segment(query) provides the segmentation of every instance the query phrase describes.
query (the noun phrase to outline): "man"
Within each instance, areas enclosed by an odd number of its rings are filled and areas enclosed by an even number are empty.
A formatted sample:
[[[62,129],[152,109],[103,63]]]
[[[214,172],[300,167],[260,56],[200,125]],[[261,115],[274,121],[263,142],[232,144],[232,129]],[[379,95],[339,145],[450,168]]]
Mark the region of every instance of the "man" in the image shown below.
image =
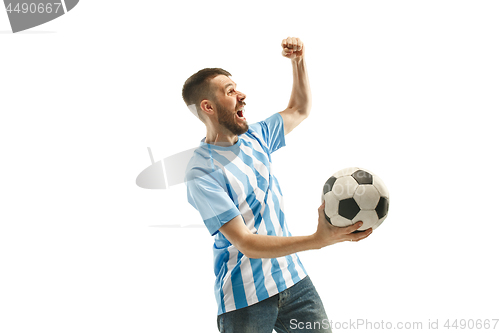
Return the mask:
[[[285,144],[285,136],[309,116],[311,108],[311,95],[304,55],[304,46],[300,39],[290,37],[282,41],[282,55],[291,60],[293,71],[293,86],[290,100],[286,109],[256,124],[248,125],[244,116],[244,110],[246,95],[239,91],[229,72],[218,68],[207,68],[196,73],[185,82],[183,89],[183,99],[191,110],[206,125],[206,136],[200,143],[186,170],[186,179],[188,200],[200,213],[209,231],[215,238],[214,247],[215,293],[218,305],[217,323],[220,332],[282,332],[289,332],[302,328],[301,332],[331,332],[323,305],[296,252],[322,247],[347,240],[358,241],[367,237],[372,230],[354,233],[361,225],[361,221],[346,228],[336,228],[326,221],[324,213],[324,202],[318,209],[318,227],[314,234],[306,236],[291,236],[285,220],[281,190],[272,169],[271,154]]]

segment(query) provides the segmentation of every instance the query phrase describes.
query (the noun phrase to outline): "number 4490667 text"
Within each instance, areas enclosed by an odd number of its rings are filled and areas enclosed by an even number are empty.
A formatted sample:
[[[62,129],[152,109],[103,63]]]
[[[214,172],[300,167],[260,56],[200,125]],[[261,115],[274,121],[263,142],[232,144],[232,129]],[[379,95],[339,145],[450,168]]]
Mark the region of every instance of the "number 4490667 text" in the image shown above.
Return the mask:
[[[29,13],[33,14],[38,13],[58,13],[62,3],[58,3],[18,3],[13,7],[11,2],[7,5],[6,9],[8,13],[25,13],[23,14]]]
[[[458,319],[452,320],[448,319],[443,326],[448,329],[467,329],[465,328],[472,329],[496,329],[499,319],[487,319],[483,320],[479,319],[478,320],[468,319],[470,320],[462,319]]]

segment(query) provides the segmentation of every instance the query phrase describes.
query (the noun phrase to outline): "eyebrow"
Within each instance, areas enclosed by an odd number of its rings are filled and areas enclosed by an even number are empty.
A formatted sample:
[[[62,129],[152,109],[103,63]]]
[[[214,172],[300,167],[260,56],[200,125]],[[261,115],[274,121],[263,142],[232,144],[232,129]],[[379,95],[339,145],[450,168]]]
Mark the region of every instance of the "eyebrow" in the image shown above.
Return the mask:
[[[230,83],[229,83],[224,86],[224,90],[225,90],[230,86],[234,86],[234,88],[236,88],[236,84]]]

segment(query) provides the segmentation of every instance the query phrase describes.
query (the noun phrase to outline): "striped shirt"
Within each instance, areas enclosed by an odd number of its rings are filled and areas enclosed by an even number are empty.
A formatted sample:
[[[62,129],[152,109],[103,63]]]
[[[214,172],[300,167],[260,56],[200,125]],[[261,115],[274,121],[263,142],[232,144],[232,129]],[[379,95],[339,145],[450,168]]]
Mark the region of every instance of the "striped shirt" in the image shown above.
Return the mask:
[[[190,161],[186,170],[187,197],[190,204],[198,210],[209,232],[214,238],[213,252],[214,258],[214,271],[216,278],[214,289],[218,307],[218,315],[227,312],[246,307],[268,298],[290,287],[308,275],[296,254],[275,258],[253,259],[246,256],[230,243],[217,229],[240,214],[251,233],[278,236],[291,236],[287,226],[284,213],[282,192],[272,170],[271,153],[285,145],[283,118],[277,113],[263,121],[250,125],[248,131],[238,137],[237,143],[229,147],[223,147],[204,143],[204,138]]]

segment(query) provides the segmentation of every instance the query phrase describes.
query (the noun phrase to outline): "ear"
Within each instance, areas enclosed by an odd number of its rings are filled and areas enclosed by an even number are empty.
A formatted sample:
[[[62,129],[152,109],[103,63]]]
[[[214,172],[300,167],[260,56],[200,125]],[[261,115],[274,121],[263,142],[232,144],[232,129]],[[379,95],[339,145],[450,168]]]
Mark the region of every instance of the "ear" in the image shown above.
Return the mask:
[[[204,100],[202,100],[200,104],[200,107],[203,113],[209,116],[211,116],[215,114],[214,106],[211,101],[210,101],[206,99]]]

